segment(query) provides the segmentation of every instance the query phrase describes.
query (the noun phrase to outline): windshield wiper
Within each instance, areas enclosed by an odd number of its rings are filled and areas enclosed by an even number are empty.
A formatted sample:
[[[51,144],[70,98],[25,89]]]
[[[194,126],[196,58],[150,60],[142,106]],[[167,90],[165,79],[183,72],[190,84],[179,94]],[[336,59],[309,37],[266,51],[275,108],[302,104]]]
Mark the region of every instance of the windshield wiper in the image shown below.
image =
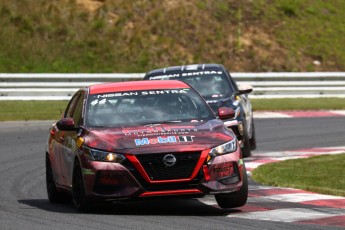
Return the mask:
[[[172,120],[170,121],[161,121],[154,123],[155,122],[141,124],[139,125],[148,126],[158,126],[163,124],[172,123],[179,123],[183,121],[181,120]]]
[[[145,123],[143,124],[139,124],[137,125],[150,126],[158,126],[162,124],[163,123]]]
[[[165,121],[161,123],[179,123],[183,121],[181,120],[173,120],[171,121]]]

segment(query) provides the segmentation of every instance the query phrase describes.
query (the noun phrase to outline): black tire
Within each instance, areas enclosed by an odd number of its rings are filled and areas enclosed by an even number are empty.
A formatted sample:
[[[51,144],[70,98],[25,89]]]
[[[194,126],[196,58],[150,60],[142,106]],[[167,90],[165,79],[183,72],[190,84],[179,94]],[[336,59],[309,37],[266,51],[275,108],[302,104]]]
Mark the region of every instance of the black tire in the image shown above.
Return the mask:
[[[63,203],[68,202],[72,199],[71,198],[68,194],[62,192],[57,189],[53,174],[51,165],[50,160],[48,154],[46,154],[46,184],[48,199],[51,203]]]
[[[255,150],[257,146],[256,143],[256,138],[255,127],[254,120],[252,120],[252,136],[249,142],[250,142],[250,146],[251,150]]]
[[[244,158],[246,158],[251,156],[251,149],[250,140],[248,136],[248,134],[246,130],[244,130],[243,137],[243,147],[241,148],[242,152],[243,159]]]
[[[232,193],[219,194],[215,195],[216,200],[218,204],[221,208],[235,208],[243,206],[246,204],[248,195],[248,182],[246,169],[244,164],[243,166],[243,183],[241,188],[239,191]]]
[[[76,162],[74,168],[73,172],[72,187],[73,201],[74,205],[79,212],[86,212],[90,210],[90,203],[85,194],[85,192],[81,168],[78,162]]]

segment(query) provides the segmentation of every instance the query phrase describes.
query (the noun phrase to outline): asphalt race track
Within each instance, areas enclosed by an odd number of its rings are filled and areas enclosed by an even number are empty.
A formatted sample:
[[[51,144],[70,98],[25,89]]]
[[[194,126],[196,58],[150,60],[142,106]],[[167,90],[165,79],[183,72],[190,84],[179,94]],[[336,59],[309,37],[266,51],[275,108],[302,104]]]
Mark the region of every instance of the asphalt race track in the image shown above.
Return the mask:
[[[71,203],[57,205],[53,205],[48,202],[45,185],[45,175],[44,152],[50,122],[0,122],[0,229],[107,229],[241,229],[344,229],[340,227],[311,224],[241,218],[243,208],[223,210],[214,204],[215,200],[211,195],[201,199],[172,199],[164,200],[160,199],[105,205],[98,207],[91,213],[83,214],[77,213]],[[258,148],[253,155],[266,152],[316,147],[344,146],[344,137],[345,123],[342,117],[322,118],[266,119],[256,119],[256,127]],[[291,208],[292,204],[285,202],[276,202],[272,205]],[[250,180],[250,195],[258,185]],[[292,207],[309,213],[307,206]],[[269,204],[259,203],[264,208]]]

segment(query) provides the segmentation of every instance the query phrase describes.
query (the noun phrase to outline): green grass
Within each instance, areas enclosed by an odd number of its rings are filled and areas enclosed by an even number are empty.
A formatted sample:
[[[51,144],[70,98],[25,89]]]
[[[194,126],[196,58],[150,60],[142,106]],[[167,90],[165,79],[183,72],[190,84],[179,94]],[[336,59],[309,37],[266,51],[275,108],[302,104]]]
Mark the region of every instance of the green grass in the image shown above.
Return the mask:
[[[345,61],[345,53],[343,49],[343,38],[345,34],[345,21],[343,20],[344,14],[343,6],[344,2],[341,0],[333,0],[329,1],[319,0],[278,0],[272,1],[268,5],[266,0],[255,1],[256,7],[261,9],[265,8],[262,19],[267,24],[276,24],[277,28],[272,31],[275,36],[275,40],[283,47],[287,48],[287,59],[285,60],[289,71],[300,70],[301,66],[305,70],[309,71],[318,70],[326,68],[333,70],[340,69],[344,70],[343,64]],[[321,66],[316,66],[312,64],[313,59],[322,62]]]
[[[251,99],[252,105],[254,111],[273,110],[345,110],[345,98],[300,98],[298,99]]]
[[[313,157],[305,159],[297,159],[284,161],[276,163],[272,163],[263,165],[254,170],[252,175],[254,180],[262,184],[274,186],[295,188],[325,194],[341,196],[345,196],[345,169],[344,165],[345,159],[345,152],[344,154],[334,155],[326,155]]]
[[[0,101],[0,121],[15,120],[57,120],[67,105],[67,101]],[[331,98],[320,98],[316,99],[251,99],[254,111],[263,111],[267,110],[271,111],[278,110],[338,110],[345,109],[345,99]]]
[[[19,120],[58,120],[65,109],[67,105],[67,101],[0,101],[0,121]]]
[[[73,72],[145,72],[157,67],[205,62],[222,63],[233,72],[270,71],[345,71],[345,49],[343,49],[343,39],[345,35],[345,13],[342,0],[325,1],[321,0],[265,0],[245,1],[223,0],[212,1],[204,0],[194,0],[130,1],[126,0],[104,1],[104,5],[93,14],[71,0],[50,1],[44,0],[1,0],[0,8],[0,72],[16,73],[21,72],[43,73],[52,72],[68,73]],[[314,60],[322,61],[320,66],[313,65]]]

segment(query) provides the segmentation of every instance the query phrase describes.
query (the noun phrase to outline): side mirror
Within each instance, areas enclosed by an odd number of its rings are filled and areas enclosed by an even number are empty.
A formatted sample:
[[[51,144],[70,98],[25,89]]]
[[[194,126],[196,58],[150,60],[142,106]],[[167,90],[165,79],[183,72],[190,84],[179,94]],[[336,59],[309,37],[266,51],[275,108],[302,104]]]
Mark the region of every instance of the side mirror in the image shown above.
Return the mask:
[[[73,118],[64,118],[62,119],[56,123],[57,128],[62,131],[71,131],[75,130],[75,124]]]
[[[249,94],[250,93],[253,91],[253,87],[251,85],[245,84],[247,85],[240,85],[238,86],[238,90],[237,95]]]
[[[220,119],[222,120],[231,119],[235,117],[235,111],[233,109],[225,107],[222,107],[218,109],[218,114]]]

